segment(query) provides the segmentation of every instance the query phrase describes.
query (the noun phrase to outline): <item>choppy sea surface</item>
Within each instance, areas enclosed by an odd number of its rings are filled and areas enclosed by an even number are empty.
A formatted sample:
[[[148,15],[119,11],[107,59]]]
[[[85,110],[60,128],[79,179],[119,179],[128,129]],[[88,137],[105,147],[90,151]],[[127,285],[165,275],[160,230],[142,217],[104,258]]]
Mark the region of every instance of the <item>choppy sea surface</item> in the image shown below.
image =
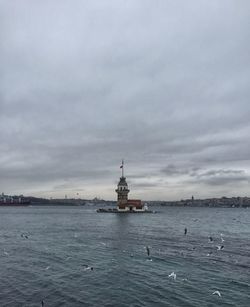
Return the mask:
[[[230,208],[157,208],[161,212],[154,214],[118,214],[96,213],[95,208],[85,207],[46,207],[0,208],[0,306],[41,306],[42,299],[45,306],[173,306],[250,306],[250,209]],[[169,277],[173,271],[177,278]],[[224,249],[218,250],[218,246],[224,245]],[[212,293],[218,290],[221,296]],[[146,245],[151,255],[147,255]],[[186,226],[187,234],[183,235]],[[209,240],[210,235],[214,241]]]

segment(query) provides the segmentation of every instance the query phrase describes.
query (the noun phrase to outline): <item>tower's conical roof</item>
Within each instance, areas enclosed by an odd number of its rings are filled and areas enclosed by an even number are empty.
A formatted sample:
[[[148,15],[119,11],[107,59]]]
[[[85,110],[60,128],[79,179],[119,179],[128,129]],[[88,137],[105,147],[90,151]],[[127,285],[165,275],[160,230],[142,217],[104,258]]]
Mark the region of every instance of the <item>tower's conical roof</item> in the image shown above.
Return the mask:
[[[120,182],[119,180],[118,187],[120,185],[125,186],[123,185],[127,186],[126,177],[120,177]]]

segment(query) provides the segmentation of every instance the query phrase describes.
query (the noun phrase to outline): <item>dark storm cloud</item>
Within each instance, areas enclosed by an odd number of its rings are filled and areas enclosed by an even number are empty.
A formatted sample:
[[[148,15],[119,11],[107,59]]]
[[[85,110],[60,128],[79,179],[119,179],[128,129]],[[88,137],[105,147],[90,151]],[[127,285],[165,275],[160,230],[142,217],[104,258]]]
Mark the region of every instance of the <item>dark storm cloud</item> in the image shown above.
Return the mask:
[[[155,194],[145,194],[148,198],[155,195],[160,198],[180,198],[193,187],[191,183],[181,184],[189,177],[199,171],[228,170],[241,170],[249,175],[250,91],[249,85],[250,49],[249,35],[250,5],[247,1],[139,1],[23,1],[0,1],[0,40],[0,186],[7,192],[17,191],[24,192],[58,191],[58,185],[63,196],[63,186],[69,184],[72,190],[89,187],[88,196],[95,196],[95,189],[111,198],[115,197],[113,190],[114,179],[119,176],[119,163],[123,157],[126,162],[127,177],[139,187],[156,186]],[[221,178],[224,194],[228,182],[225,178],[241,178],[245,174],[219,174],[199,177],[205,183],[200,195],[212,194],[211,181]],[[243,187],[235,192],[244,193]],[[112,187],[108,193],[106,186]]]

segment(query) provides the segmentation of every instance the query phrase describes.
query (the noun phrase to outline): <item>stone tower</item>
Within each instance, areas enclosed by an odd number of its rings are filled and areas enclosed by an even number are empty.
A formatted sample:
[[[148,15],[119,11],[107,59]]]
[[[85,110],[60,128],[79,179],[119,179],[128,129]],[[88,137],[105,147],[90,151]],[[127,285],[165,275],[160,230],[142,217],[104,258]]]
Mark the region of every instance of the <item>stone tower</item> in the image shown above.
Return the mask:
[[[123,206],[127,204],[128,200],[128,194],[130,190],[128,188],[127,181],[126,183],[126,178],[124,176],[124,163],[122,160],[122,164],[120,168],[122,169],[122,175],[119,182],[116,190],[115,190],[117,194],[118,198],[117,199],[117,206]]]

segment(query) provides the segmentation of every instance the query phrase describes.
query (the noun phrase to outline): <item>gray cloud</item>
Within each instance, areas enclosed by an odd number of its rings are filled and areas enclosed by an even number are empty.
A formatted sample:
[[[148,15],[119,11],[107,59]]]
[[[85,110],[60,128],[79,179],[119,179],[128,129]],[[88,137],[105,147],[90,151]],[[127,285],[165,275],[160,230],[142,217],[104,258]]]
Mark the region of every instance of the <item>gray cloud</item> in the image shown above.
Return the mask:
[[[102,196],[114,199],[114,183],[119,174],[120,159],[125,158],[127,176],[138,189],[141,197],[151,199],[183,198],[195,189],[195,184],[188,179],[202,180],[204,186],[198,190],[201,197],[232,193],[231,181],[249,175],[250,169],[249,135],[250,99],[249,81],[250,53],[249,32],[250,4],[245,1],[183,1],[109,1],[103,4],[98,1],[44,1],[38,2],[13,0],[0,3],[0,167],[0,185],[3,191],[10,193],[24,193],[47,196],[64,196],[63,186],[69,184],[71,189],[84,189],[87,197]],[[210,174],[215,170],[242,170],[245,174]],[[249,187],[244,184],[234,192],[241,195],[247,193]],[[204,171],[208,174],[197,178]],[[216,186],[211,183],[217,181]]]
[[[184,168],[179,167],[179,169],[177,166],[173,164],[169,164],[164,168],[160,171],[163,173],[167,176],[175,176],[188,175],[193,176],[193,174],[197,174],[196,173],[199,169],[198,167]]]
[[[172,184],[167,188],[181,191],[186,190],[186,197],[191,197],[192,194],[198,197],[202,196],[202,191],[205,189],[208,194],[206,195],[213,195],[213,197],[220,197],[223,195],[233,196],[236,195],[236,191],[244,196],[247,195],[247,190],[250,182],[250,178],[249,173],[244,170],[238,169],[197,169],[197,170],[186,172],[184,176],[179,176],[177,180],[172,181]]]
[[[243,170],[236,170],[224,169],[221,169],[217,170],[211,170],[200,173],[195,175],[193,173],[193,176],[197,182],[210,185],[218,185],[223,186],[221,185],[235,184],[233,185],[243,182],[249,183],[250,176],[246,174],[247,173]]]

